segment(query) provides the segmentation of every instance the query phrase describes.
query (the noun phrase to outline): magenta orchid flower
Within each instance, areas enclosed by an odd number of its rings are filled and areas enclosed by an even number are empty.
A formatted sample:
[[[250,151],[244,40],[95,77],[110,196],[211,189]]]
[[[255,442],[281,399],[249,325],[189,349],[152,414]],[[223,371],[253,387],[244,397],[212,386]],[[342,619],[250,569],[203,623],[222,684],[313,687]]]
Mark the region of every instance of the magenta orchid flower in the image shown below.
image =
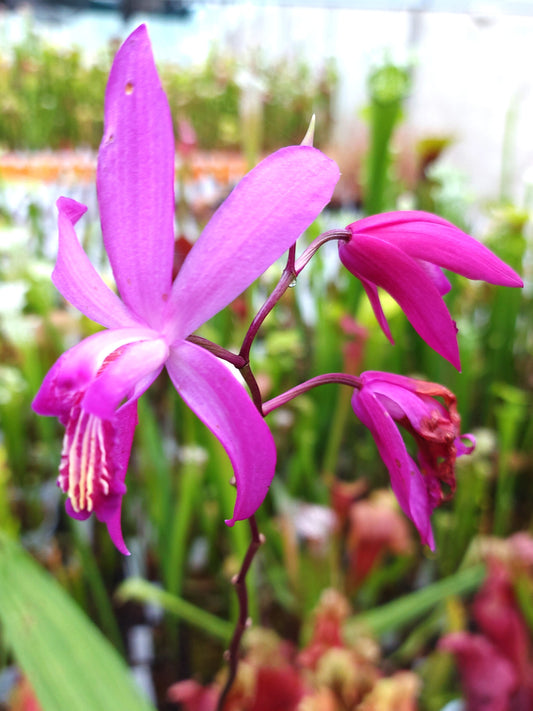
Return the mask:
[[[389,472],[392,488],[403,510],[416,526],[423,542],[433,550],[435,545],[430,519],[433,509],[452,496],[455,490],[455,461],[456,457],[473,452],[475,443],[472,435],[463,435],[468,444],[461,439],[460,420],[454,394],[440,385],[380,371],[366,371],[360,377],[362,386],[353,393],[352,404],[355,414],[371,432],[383,460]],[[418,450],[417,454],[418,464],[410,456],[397,425],[401,426],[414,437]]]
[[[407,211],[386,213],[365,218],[351,224],[346,228],[352,233],[349,241],[339,241],[339,255],[344,266],[362,282],[380,326],[390,342],[394,342],[379,299],[378,287],[383,288],[396,300],[419,335],[435,350],[460,370],[460,364],[456,326],[449,313],[442,298],[450,289],[451,285],[441,269],[444,268],[471,279],[482,280],[492,284],[518,287],[524,285],[518,274],[490,251],[487,247],[442,218],[422,211]]]
[[[127,553],[121,530],[121,504],[126,488],[124,483],[137,417],[137,400],[166,366],[174,386],[186,403],[220,440],[234,467],[238,495],[230,525],[253,514],[263,501],[274,473],[276,453],[272,435],[241,383],[215,355],[185,339],[240,294],[296,241],[329,201],[339,174],[336,164],[311,146],[297,146],[280,150],[263,161],[242,180],[210,220],[172,284],[174,241],[174,140],[168,103],[159,81],[146,28],[142,25],[126,40],[115,58],[106,90],[104,134],[98,157],[97,188],[103,238],[121,298],[106,286],[89,261],[76,236],[74,226],[87,208],[71,199],[59,198],[59,251],[52,279],[62,295],[85,315],[106,328],[65,352],[50,370],[33,402],[35,412],[56,417],[66,426],[58,483],[67,496],[66,512],[82,520],[93,514],[107,525],[112,540],[121,552]]]

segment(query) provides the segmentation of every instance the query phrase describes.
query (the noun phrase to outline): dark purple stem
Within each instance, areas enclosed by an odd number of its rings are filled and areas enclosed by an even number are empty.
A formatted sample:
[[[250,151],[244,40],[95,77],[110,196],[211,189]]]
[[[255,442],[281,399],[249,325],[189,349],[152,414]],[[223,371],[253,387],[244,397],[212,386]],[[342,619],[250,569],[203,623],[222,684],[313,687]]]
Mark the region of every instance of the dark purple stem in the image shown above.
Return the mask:
[[[275,288],[254,318],[243,342],[239,355],[248,363],[251,346],[259,330],[265,319],[286,291],[322,245],[330,241],[337,240],[347,241],[352,236],[348,230],[337,230],[328,231],[322,234],[311,243],[296,261],[295,256],[295,244],[289,250],[287,262],[279,282]]]
[[[243,368],[246,364],[246,361],[239,355],[235,354],[212,342],[202,337],[194,335],[191,335],[186,339],[190,342],[200,346],[212,353],[219,358],[230,363],[239,369]]]
[[[269,413],[307,391],[321,385],[334,383],[347,385],[355,389],[360,389],[362,386],[361,380],[358,376],[354,376],[342,373],[331,373],[314,377],[294,387],[280,395],[275,397],[263,404],[262,409],[265,417]]]
[[[239,616],[230,645],[226,653],[229,666],[229,674],[217,704],[217,711],[223,711],[225,701],[235,679],[237,673],[239,650],[243,634],[250,625],[250,621],[248,617],[248,598],[246,584],[246,576],[257,551],[266,539],[259,532],[255,516],[251,516],[248,520],[251,533],[251,540],[239,572],[232,581],[237,594],[239,605]]]

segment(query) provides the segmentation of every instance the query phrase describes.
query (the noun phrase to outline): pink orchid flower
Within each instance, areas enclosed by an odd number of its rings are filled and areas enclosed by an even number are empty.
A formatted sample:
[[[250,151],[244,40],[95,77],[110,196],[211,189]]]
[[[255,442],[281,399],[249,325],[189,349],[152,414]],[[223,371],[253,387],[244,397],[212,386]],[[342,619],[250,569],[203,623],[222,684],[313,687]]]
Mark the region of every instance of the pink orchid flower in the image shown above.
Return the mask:
[[[485,246],[444,219],[423,211],[388,212],[351,223],[347,228],[353,235],[347,242],[339,241],[339,255],[344,266],[361,281],[369,298],[379,324],[389,341],[394,342],[379,299],[378,287],[383,288],[396,300],[419,335],[435,350],[460,370],[460,364],[456,326],[449,313],[442,298],[452,288],[441,268],[447,269],[470,279],[483,280],[491,284],[521,287],[523,283],[518,274],[497,257]]]
[[[87,208],[68,198],[59,198],[59,251],[52,279],[63,296],[86,316],[107,328],[66,351],[49,371],[32,405],[37,414],[57,416],[66,428],[57,485],[68,495],[66,510],[71,516],[83,520],[93,513],[108,526],[110,537],[121,552],[128,554],[121,531],[121,504],[126,488],[124,483],[137,417],[137,401],[165,366],[175,387],[186,403],[220,440],[234,467],[238,495],[230,525],[253,514],[263,501],[273,476],[276,456],[272,435],[242,385],[216,356],[185,339],[241,293],[296,241],[329,201],[339,175],[338,166],[313,147],[298,146],[282,149],[264,160],[242,180],[210,220],[172,284],[174,241],[174,140],[168,103],[159,81],[146,28],[142,25],[126,40],[115,58],[106,90],[104,134],[98,157],[97,188],[103,238],[121,298],[108,288],[93,267],[77,239],[74,226]]]
[[[433,509],[451,496],[455,489],[455,461],[457,457],[472,452],[475,445],[472,435],[463,435],[469,442],[468,446],[462,441],[460,431],[460,418],[456,406],[456,399],[453,393],[440,385],[380,371],[368,371],[361,374],[362,387],[354,392],[352,403],[355,414],[372,433],[380,454],[390,474],[392,488],[403,510],[418,529],[422,542],[434,550],[435,544],[430,519]],[[418,448],[418,466],[410,456],[397,425],[401,426],[413,436]],[[443,484],[447,489],[447,493],[442,490]]]

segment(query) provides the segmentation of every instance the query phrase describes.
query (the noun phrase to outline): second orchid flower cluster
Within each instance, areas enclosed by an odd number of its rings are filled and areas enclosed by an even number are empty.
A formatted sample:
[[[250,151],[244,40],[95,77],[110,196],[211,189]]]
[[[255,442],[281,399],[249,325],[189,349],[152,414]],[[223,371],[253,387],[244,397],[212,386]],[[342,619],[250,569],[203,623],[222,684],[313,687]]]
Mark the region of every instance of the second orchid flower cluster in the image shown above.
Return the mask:
[[[337,240],[341,263],[362,282],[382,331],[393,341],[377,289],[383,289],[396,300],[419,335],[454,366],[460,368],[456,327],[442,298],[451,287],[442,269],[498,285],[522,287],[521,278],[482,244],[440,217],[419,211],[383,213],[322,234],[297,258],[296,242],[329,202],[340,174],[336,163],[308,144],[284,148],[266,158],[243,179],[214,214],[173,280],[175,147],[169,106],[157,73],[146,28],[141,26],[129,36],[115,57],[106,92],[104,134],[98,157],[97,190],[103,238],[120,297],[103,282],[80,245],[74,227],[87,208],[71,199],[59,198],[59,250],[52,280],[65,299],[104,329],[65,352],[48,373],[32,405],[38,414],[56,416],[66,428],[57,482],[67,496],[66,509],[73,518],[84,519],[93,514],[106,525],[118,550],[128,553],[120,525],[127,469],[137,420],[137,401],[165,367],[178,394],[222,443],[233,465],[237,492],[235,507],[228,524],[251,517],[264,501],[275,472],[277,447],[264,417],[301,393],[319,385],[337,383],[353,388],[353,412],[372,434],[401,507],[419,531],[422,542],[434,548],[431,512],[455,490],[455,458],[473,451],[474,439],[462,433],[454,393],[439,385],[385,372],[367,371],[358,377],[339,373],[324,374],[299,385],[265,403],[250,365],[250,350],[262,322],[324,242]],[[194,334],[202,325],[230,303],[288,250],[288,261],[279,283],[251,324],[239,353],[233,353]],[[413,436],[417,450],[417,461],[410,456],[399,428]],[[241,371],[249,392],[227,367],[227,361]]]

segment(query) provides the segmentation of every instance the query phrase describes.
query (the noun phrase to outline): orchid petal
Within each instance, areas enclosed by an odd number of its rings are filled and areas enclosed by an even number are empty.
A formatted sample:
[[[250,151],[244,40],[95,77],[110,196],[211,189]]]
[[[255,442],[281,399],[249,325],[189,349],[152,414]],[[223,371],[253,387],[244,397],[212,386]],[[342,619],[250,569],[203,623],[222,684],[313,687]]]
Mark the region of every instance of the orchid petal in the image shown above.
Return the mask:
[[[394,340],[386,317],[383,310],[380,299],[378,290],[375,284],[360,276],[358,277],[362,284],[373,309],[376,319],[384,334],[391,344],[394,344]]]
[[[111,70],[106,92],[104,134],[98,157],[97,188],[103,237],[121,297],[130,309],[152,327],[160,328],[165,303],[170,295],[174,242],[174,141],[169,106],[158,77],[146,28],[141,26],[129,36],[117,54]]]
[[[437,400],[428,396],[418,394],[413,391],[401,386],[381,382],[375,383],[371,386],[373,392],[380,397],[384,397],[391,401],[392,405],[392,409],[386,408],[393,416],[396,419],[401,419],[401,415],[405,415],[415,430],[419,430],[422,420],[427,418],[430,412],[442,407],[441,403]],[[396,418],[393,408],[402,412]]]
[[[238,296],[286,251],[309,226],[329,201],[339,176],[338,166],[318,150],[308,146],[293,146],[279,150],[265,159],[242,179],[213,216],[186,259],[175,281],[169,306],[170,318],[174,321],[171,339],[186,337]]]
[[[418,259],[418,263],[424,270],[436,287],[442,297],[451,291],[452,286],[448,278],[446,277],[441,268],[430,262],[424,260]]]
[[[366,233],[395,245],[414,258],[427,261],[471,279],[482,280],[496,285],[523,286],[523,282],[517,273],[494,254],[484,245],[449,222],[432,214],[419,211],[405,211],[407,212],[386,213],[361,220],[349,226],[355,234]]]
[[[352,404],[355,414],[370,431],[374,439],[381,457],[389,472],[392,488],[405,514],[412,520],[419,532],[423,543],[428,545],[433,551],[435,546],[430,519],[431,509],[424,478],[415,463],[408,454],[402,437],[394,422],[376,396],[371,390],[364,388],[360,391],[356,391],[352,399]]]
[[[41,386],[32,403],[33,410],[40,415],[57,416],[63,421],[64,416],[68,413],[71,407],[73,398],[90,384],[105,360],[112,353],[126,344],[154,338],[154,332],[145,328],[124,328],[120,329],[101,331],[85,339],[61,355],[45,377]]]
[[[225,522],[231,525],[254,514],[264,500],[274,474],[276,457],[276,449],[270,430],[252,402],[244,388],[223,363],[207,351],[187,341],[182,341],[171,348],[167,366],[170,377],[177,391],[187,404],[221,442],[229,457],[234,469],[237,491],[237,496],[232,519]]]
[[[94,268],[78,240],[74,227],[79,218],[85,213],[86,207],[71,199],[62,197],[57,200],[59,237],[58,254],[56,263],[52,276],[52,280],[57,288],[67,301],[92,320],[108,328],[131,326],[139,326],[139,322],[119,298],[103,281]]]
[[[394,245],[374,237],[370,237],[365,234],[358,234],[348,243],[339,244],[339,253],[342,263],[353,273],[385,289],[398,303],[417,332],[430,346],[453,364],[459,370],[460,363],[455,325],[436,287],[419,264],[402,250]]]
[[[100,373],[91,383],[85,392],[82,403],[85,410],[103,419],[108,419],[113,417],[115,410],[124,398],[128,398],[128,403],[139,398],[159,375],[168,356],[168,348],[163,338],[157,338],[128,344],[113,353],[109,363],[104,363]]]
[[[394,211],[376,214],[360,219],[347,227],[354,232],[375,232],[387,228],[394,228],[405,229],[405,226],[415,222],[426,222],[435,225],[448,226],[455,227],[448,220],[432,213],[414,210],[404,210],[400,211]]]
[[[476,446],[476,437],[470,433],[466,433],[455,439],[455,445],[457,452],[457,457],[465,455],[469,455],[475,450]],[[469,440],[469,444],[466,444],[463,440]]]

